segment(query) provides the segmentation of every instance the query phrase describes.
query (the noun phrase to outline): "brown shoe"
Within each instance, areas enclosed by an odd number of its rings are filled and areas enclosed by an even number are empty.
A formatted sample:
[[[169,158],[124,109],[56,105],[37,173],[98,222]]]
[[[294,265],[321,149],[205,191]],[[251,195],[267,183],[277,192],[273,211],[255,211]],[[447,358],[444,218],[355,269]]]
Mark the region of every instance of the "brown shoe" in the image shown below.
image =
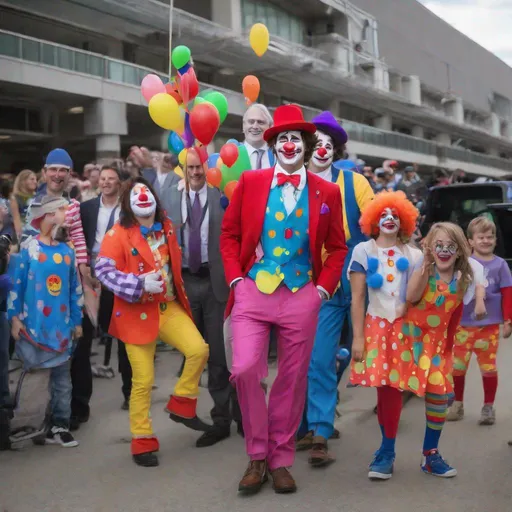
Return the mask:
[[[286,467],[282,467],[275,470],[271,471],[271,475],[273,480],[273,488],[277,494],[282,494],[293,493],[297,491],[297,489],[295,481],[290,473]]]
[[[304,451],[308,450],[312,448],[313,440],[313,434],[312,432],[308,432],[305,436],[300,439],[299,438],[296,442],[296,451]]]
[[[254,494],[260,491],[262,486],[268,479],[267,465],[265,460],[257,460],[250,462],[246,471],[238,487],[238,491],[247,494]]]
[[[327,446],[327,440],[320,436],[315,436],[313,439],[313,445],[310,451],[308,463],[313,467],[324,467],[329,465],[335,461],[335,458],[329,454]]]

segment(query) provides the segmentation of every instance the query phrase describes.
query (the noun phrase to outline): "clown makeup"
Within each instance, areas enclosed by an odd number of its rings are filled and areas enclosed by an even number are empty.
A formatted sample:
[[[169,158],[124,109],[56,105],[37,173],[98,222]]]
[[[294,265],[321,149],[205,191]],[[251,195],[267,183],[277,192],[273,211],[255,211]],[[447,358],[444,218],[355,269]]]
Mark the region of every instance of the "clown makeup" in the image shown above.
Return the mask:
[[[156,201],[150,190],[142,183],[137,183],[132,189],[130,195],[130,203],[132,210],[136,217],[147,218],[154,214],[156,209]]]
[[[400,219],[396,210],[389,208],[385,208],[382,212],[379,221],[379,225],[380,231],[384,234],[397,234],[400,228]]]
[[[321,171],[325,170],[332,164],[334,155],[334,147],[332,139],[330,136],[320,131],[317,131],[316,134],[318,141],[317,145],[313,154],[312,161],[315,167]]]
[[[445,271],[454,266],[458,256],[458,244],[450,238],[448,234],[440,230],[436,238],[431,247],[436,266],[441,271]]]
[[[286,169],[288,168],[295,167],[300,164],[304,157],[304,144],[301,133],[298,131],[281,132],[277,138],[275,149],[279,163]]]

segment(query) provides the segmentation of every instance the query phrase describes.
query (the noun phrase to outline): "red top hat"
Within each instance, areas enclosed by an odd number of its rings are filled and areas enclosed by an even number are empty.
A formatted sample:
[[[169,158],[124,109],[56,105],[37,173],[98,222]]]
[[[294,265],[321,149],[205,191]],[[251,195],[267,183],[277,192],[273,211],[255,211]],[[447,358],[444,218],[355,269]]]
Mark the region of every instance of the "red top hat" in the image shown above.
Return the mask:
[[[302,131],[312,133],[316,133],[316,127],[315,125],[304,120],[303,113],[300,107],[296,105],[290,104],[278,107],[275,111],[274,116],[274,126],[271,127],[264,132],[264,140],[267,141],[274,136],[287,131]]]

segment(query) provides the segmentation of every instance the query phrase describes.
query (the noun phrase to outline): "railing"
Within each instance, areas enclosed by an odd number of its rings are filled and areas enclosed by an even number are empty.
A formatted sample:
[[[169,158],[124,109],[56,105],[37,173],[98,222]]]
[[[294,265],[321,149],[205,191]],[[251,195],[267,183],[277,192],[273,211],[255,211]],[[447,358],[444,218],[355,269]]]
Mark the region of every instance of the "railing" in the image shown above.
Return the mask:
[[[0,55],[12,58],[58,68],[131,86],[139,87],[144,76],[149,73],[154,73],[160,76],[165,82],[168,78],[166,74],[145,67],[86,51],[5,31],[0,29]],[[460,148],[439,145],[431,141],[394,132],[383,131],[366,125],[344,120],[343,125],[348,132],[350,140],[428,155],[435,155],[439,153],[439,147],[446,157],[454,160],[502,169],[512,172],[512,160],[485,155]],[[201,83],[202,86],[218,90],[230,95],[238,93]],[[306,113],[312,114],[319,112],[309,107],[305,107]]]

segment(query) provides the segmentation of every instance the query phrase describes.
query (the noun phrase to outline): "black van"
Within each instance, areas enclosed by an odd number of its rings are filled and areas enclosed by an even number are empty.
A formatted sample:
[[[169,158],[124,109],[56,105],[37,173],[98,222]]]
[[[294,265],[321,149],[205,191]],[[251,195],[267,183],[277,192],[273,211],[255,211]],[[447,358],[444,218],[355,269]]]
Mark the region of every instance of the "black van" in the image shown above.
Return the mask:
[[[463,184],[458,184],[435,187],[430,190],[425,209],[425,214],[420,228],[422,236],[425,236],[433,223],[447,221],[457,224],[466,232],[469,222],[477,216],[485,215],[494,220],[497,227],[497,244],[496,253],[507,261],[512,269],[512,182],[494,182]]]

